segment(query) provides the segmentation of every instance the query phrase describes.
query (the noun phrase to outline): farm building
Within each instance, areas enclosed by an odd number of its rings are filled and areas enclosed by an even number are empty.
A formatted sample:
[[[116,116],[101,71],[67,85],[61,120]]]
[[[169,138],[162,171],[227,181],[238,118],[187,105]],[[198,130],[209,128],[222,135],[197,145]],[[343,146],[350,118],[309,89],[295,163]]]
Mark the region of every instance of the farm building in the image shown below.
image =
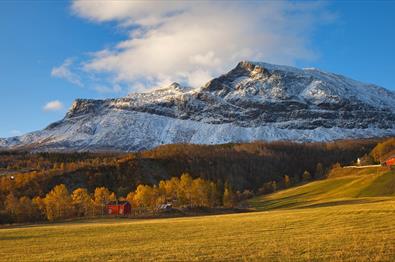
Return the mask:
[[[129,215],[131,212],[131,206],[129,202],[127,201],[112,201],[114,202],[109,202],[107,205],[107,210],[109,215]]]
[[[161,211],[167,211],[172,210],[172,204],[170,203],[165,203],[167,204],[162,204],[158,206],[158,210]]]
[[[388,166],[395,166],[395,155],[393,156],[392,156],[386,159],[385,161],[385,165]]]

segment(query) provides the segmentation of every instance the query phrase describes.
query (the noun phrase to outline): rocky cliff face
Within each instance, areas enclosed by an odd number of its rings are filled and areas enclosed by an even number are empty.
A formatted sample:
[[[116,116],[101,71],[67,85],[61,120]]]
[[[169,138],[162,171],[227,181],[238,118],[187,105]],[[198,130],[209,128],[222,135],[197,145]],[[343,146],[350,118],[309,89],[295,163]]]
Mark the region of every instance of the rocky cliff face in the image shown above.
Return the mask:
[[[53,123],[43,130],[17,137],[0,140],[0,146],[10,148],[31,148],[37,150],[141,150],[169,143],[188,143],[211,144],[259,140],[275,140],[318,141],[339,139],[395,135],[395,94],[381,87],[352,80],[343,76],[325,72],[315,69],[303,69],[246,61],[240,63],[228,73],[212,80],[202,87],[196,88],[187,88],[175,83],[166,88],[158,89],[151,92],[131,94],[125,98],[101,100],[76,100],[63,120]]]

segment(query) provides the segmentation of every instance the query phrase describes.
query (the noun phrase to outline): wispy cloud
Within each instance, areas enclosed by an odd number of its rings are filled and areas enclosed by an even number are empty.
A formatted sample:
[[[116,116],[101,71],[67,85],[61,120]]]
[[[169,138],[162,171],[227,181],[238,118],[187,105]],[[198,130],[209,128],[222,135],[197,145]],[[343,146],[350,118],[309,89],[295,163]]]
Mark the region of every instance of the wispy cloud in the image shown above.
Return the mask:
[[[293,64],[297,61],[313,59],[318,55],[310,45],[311,33],[318,26],[333,18],[321,2],[268,1],[264,2],[201,2],[197,3],[190,1],[165,2],[149,1],[142,2],[134,1],[95,1],[73,0],[72,9],[76,15],[98,23],[114,21],[128,33],[127,39],[109,48],[97,51],[92,57],[83,63],[83,69],[90,73],[109,75],[114,83],[127,82],[132,90],[156,86],[164,83],[176,81],[193,86],[200,86],[213,77],[228,70],[241,60],[257,60],[283,64]]]
[[[49,102],[44,105],[43,110],[47,112],[52,111],[56,111],[60,110],[64,108],[63,104],[58,100],[54,100]]]
[[[73,64],[73,59],[69,58],[63,62],[63,64],[57,67],[52,68],[51,73],[52,76],[64,79],[78,86],[83,86],[83,85],[78,74],[74,72],[72,68]]]

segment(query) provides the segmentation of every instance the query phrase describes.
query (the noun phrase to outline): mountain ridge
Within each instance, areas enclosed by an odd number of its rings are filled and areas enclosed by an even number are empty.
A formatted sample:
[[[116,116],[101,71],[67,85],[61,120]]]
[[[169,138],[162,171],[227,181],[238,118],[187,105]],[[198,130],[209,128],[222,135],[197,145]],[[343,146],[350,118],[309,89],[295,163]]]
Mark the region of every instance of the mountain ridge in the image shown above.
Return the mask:
[[[388,136],[395,134],[395,93],[375,85],[362,83],[344,76],[310,68],[302,69],[259,62],[242,61],[233,69],[227,73],[213,79],[200,88],[183,87],[176,82],[166,87],[143,93],[133,93],[123,98],[99,100],[87,99],[76,99],[64,119],[51,124],[43,130],[16,137],[0,140],[0,148],[31,148],[35,150],[76,150],[80,151],[106,149],[129,151],[149,149],[162,144],[179,143],[214,144],[233,142],[246,142],[256,140],[267,140],[324,141],[347,138],[356,138]]]

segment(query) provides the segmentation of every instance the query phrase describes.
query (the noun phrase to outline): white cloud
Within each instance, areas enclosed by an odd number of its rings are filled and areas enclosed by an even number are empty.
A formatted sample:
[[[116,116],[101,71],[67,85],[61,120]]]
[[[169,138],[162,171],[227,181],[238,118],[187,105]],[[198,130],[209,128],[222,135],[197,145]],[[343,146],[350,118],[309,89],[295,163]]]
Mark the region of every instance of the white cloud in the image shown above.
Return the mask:
[[[73,61],[72,59],[68,58],[63,63],[63,64],[58,67],[56,67],[52,68],[51,73],[52,76],[61,78],[66,80],[74,84],[79,86],[83,86],[83,85],[78,75],[72,71]]]
[[[63,104],[58,100],[55,100],[51,101],[45,104],[45,107],[44,105],[43,110],[47,112],[52,111],[57,111],[63,109]]]
[[[95,1],[73,0],[72,9],[76,15],[98,23],[113,21],[128,32],[128,39],[119,43],[113,47],[96,52],[83,65],[83,69],[91,73],[110,75],[114,83],[127,82],[133,90],[155,86],[175,81],[194,86],[202,85],[211,78],[225,72],[235,66],[238,61],[245,60],[264,61],[282,64],[293,64],[297,61],[313,59],[316,55],[309,43],[312,31],[324,21],[320,16],[331,17],[323,4],[315,2],[306,2],[302,3],[282,1],[250,2],[198,2],[186,1],[169,2],[147,1],[143,2],[129,1]]]

